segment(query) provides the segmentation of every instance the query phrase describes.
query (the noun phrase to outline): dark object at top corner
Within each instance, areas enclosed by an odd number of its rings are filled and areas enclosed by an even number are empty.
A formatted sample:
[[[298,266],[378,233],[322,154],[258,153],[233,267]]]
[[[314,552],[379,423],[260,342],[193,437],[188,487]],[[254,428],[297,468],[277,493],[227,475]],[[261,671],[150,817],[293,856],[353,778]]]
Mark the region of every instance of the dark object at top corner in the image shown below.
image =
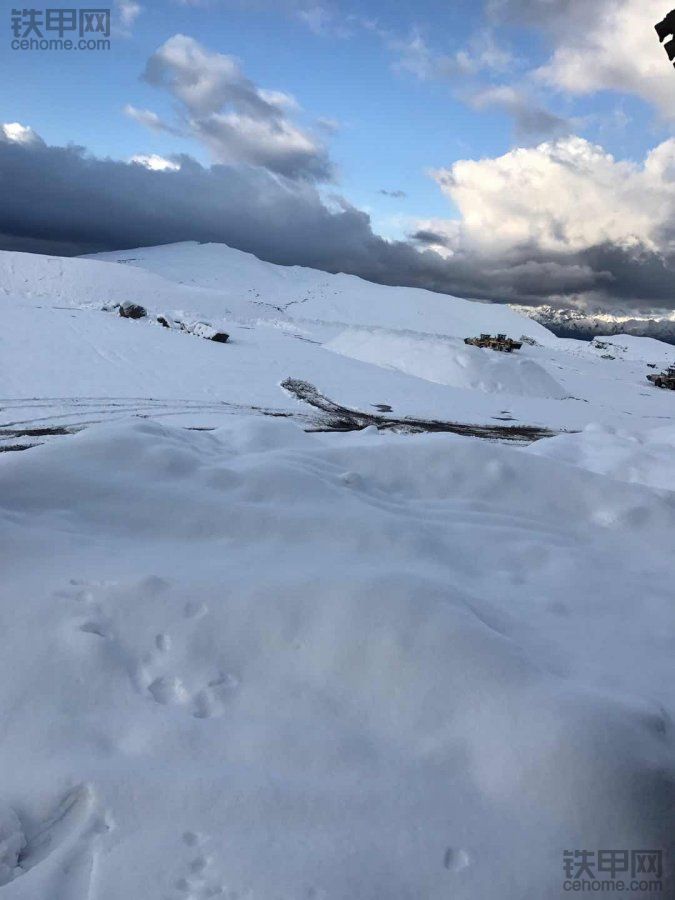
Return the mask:
[[[675,58],[675,10],[672,10],[664,19],[654,27],[662,44],[667,37],[671,36],[671,40],[664,44],[664,48],[671,63]]]
[[[655,30],[656,30],[660,40],[662,42],[670,35],[675,34],[675,9],[666,15],[664,19],[655,26]]]

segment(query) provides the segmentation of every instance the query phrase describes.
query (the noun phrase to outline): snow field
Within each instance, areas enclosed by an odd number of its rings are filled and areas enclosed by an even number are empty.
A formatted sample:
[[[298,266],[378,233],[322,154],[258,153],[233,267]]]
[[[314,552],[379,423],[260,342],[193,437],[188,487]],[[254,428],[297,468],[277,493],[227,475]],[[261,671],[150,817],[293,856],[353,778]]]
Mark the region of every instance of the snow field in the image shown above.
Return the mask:
[[[0,253],[0,448],[47,441],[25,452],[0,452],[0,838],[1,900],[196,900],[558,900],[562,893],[564,849],[659,848],[673,860],[673,682],[674,394],[649,388],[645,372],[673,361],[673,349],[656,341],[615,335],[610,350],[559,339],[513,310],[294,267],[273,266],[224,246],[187,243],[72,260]],[[539,425],[574,431],[521,448],[445,434],[405,436],[384,432],[310,434],[318,412],[280,388],[287,377],[307,381],[334,402],[351,408],[466,423]],[[531,336],[520,353],[507,356],[464,346],[463,337],[483,331]],[[225,328],[232,342],[220,346],[155,324],[159,313]],[[149,318],[133,323],[101,308],[130,299],[148,308]]]
[[[98,827],[83,823],[74,837],[80,867],[60,869],[68,842],[25,873],[14,871],[11,844],[4,861],[16,876],[1,889],[7,898],[45,897],[160,900],[183,897],[402,898],[558,896],[562,850],[569,845],[670,846],[672,831],[672,640],[675,618],[664,587],[673,576],[667,536],[675,515],[671,496],[498,445],[447,436],[308,436],[291,422],[239,418],[211,434],[145,422],[99,426],[24,454],[5,454],[0,467],[4,610],[12,610],[12,645],[0,661],[0,705],[11,712],[0,749],[0,771],[13,774],[3,787],[4,805],[28,822],[78,784],[90,785]],[[89,893],[79,893],[86,870]]]

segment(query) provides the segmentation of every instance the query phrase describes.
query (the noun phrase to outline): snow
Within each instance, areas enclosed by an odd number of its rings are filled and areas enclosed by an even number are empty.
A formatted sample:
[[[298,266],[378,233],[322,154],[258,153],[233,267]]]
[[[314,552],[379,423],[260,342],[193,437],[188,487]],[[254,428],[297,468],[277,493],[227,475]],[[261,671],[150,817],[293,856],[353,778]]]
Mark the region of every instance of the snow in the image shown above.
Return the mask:
[[[329,349],[352,358],[401,371],[435,383],[492,393],[503,393],[522,396],[535,396],[564,399],[565,391],[541,365],[528,358],[509,358],[504,354],[466,345],[459,339],[433,337],[411,333],[393,333],[378,329],[344,331],[325,346]]]
[[[308,380],[337,402],[354,407],[387,404],[397,414],[489,424],[502,420],[574,431],[594,422],[628,427],[661,425],[672,413],[672,397],[651,388],[645,378],[645,361],[664,366],[675,359],[675,349],[645,338],[644,352],[609,360],[587,343],[557,339],[541,326],[506,307],[468,302],[415,289],[387,288],[354,277],[272,265],[221,245],[201,245],[190,243],[101,255],[95,259],[65,259],[7,252],[0,255],[0,314],[9,327],[0,334],[0,374],[12,421],[69,424],[163,407],[167,414],[193,426],[209,425],[234,409],[260,406],[283,412],[297,412],[297,403],[278,388],[288,376]],[[502,331],[518,339],[523,334],[537,342],[508,357],[464,346],[463,338],[484,331]],[[160,328],[153,319],[159,314],[190,323],[200,321],[231,334],[226,348]],[[101,312],[101,307],[128,301],[139,302],[149,310],[149,319],[131,323]],[[84,414],[81,398],[97,399],[96,413]],[[41,410],[22,401],[38,398]]]
[[[276,266],[261,261],[252,255],[218,244],[201,244],[187,242],[118,253],[99,254],[90,258],[98,260],[111,260],[152,272],[181,284],[216,290],[226,296],[231,309],[243,309],[243,304],[252,305],[262,317],[289,314],[297,322],[308,321],[344,325],[374,325],[393,329],[454,335],[470,326],[476,334],[490,329],[503,332],[514,330],[544,342],[557,340],[544,327],[504,306],[474,303],[458,298],[451,298],[420,289],[388,287],[371,283],[352,275],[333,275],[307,268]],[[203,305],[200,312],[209,314],[210,310]]]
[[[671,425],[639,432],[634,432],[597,425],[589,425],[581,433],[561,435],[531,447],[530,452],[609,476],[615,479],[675,491],[675,427]]]
[[[586,343],[558,339],[508,309],[368,284],[352,277],[276,267],[221,246],[177,245],[76,260],[0,254],[0,441],[41,444],[21,453],[0,453],[0,621],[5,640],[0,658],[0,897],[7,900],[193,900],[221,896],[230,900],[515,900],[563,897],[562,852],[571,848],[662,848],[668,869],[673,849],[675,684],[673,582],[675,395],[648,386],[646,362],[670,363],[675,350],[633,337],[612,361]],[[288,376],[307,380],[337,402],[365,411],[386,403],[399,416],[578,429],[524,447],[446,434],[313,433],[322,416],[279,387]],[[518,354],[502,355],[463,345],[463,337],[481,330],[533,337]],[[225,345],[156,324],[158,313],[210,324],[232,335]],[[143,304],[151,315],[132,322],[100,307],[128,300]]]

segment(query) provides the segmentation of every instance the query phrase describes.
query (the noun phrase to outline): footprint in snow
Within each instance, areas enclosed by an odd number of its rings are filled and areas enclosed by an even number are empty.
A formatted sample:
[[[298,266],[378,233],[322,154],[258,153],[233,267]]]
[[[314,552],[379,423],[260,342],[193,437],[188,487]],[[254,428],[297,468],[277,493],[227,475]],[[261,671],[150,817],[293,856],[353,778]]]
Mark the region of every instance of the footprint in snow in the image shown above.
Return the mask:
[[[204,685],[191,692],[180,677],[170,674],[160,675],[147,683],[147,691],[155,702],[161,705],[184,707],[195,718],[206,719],[222,715],[230,698],[238,685],[238,680],[230,673],[220,673]],[[152,679],[152,666],[144,668],[145,680]]]
[[[206,898],[221,898],[221,900],[244,900],[244,895],[226,888],[214,863],[213,857],[205,850],[204,845],[208,842],[204,837],[193,832],[186,832],[183,836],[183,844],[190,850],[181,872],[174,882],[173,886],[175,893],[170,900],[206,900]]]
[[[73,623],[77,631],[98,640],[104,639],[121,666],[125,667],[138,691],[160,705],[180,707],[196,718],[206,719],[222,715],[238,684],[238,678],[216,666],[207,678],[197,680],[181,673],[181,664],[172,660],[174,646],[189,640],[194,631],[204,627],[203,619],[210,613],[204,602],[188,601],[178,607],[178,619],[174,623],[180,632],[175,642],[170,633],[160,631],[147,638],[153,645],[145,652],[138,652],[139,635],[133,612],[121,605],[117,597],[114,603],[105,604],[105,596],[111,589],[120,588],[118,583],[73,582],[70,589],[57,592],[57,596],[73,603],[77,615]],[[151,577],[139,582],[138,591],[151,602],[165,592],[168,585],[163,579]],[[161,602],[162,614],[167,610]]]
[[[0,886],[19,881],[12,889],[12,896],[20,900],[41,896],[66,900],[83,900],[90,897],[94,871],[97,838],[109,830],[111,826],[104,817],[94,815],[95,799],[93,790],[88,785],[81,785],[66,793],[45,818],[33,823],[24,822],[14,810],[6,809],[0,812]],[[30,874],[25,883],[22,878]]]
[[[469,855],[465,850],[456,848],[448,847],[445,852],[443,862],[446,869],[452,872],[459,872],[469,867],[471,861]]]
[[[189,685],[183,677],[171,671],[171,651],[173,644],[171,636],[165,633],[158,633],[154,639],[155,651],[147,654],[142,663],[139,672],[139,679],[142,685],[155,702],[161,705],[183,707],[196,718],[205,719],[219,716],[224,712],[227,704],[238,685],[238,678],[227,672],[219,671],[203,685]],[[198,619],[207,613],[199,607],[199,614],[190,617]]]

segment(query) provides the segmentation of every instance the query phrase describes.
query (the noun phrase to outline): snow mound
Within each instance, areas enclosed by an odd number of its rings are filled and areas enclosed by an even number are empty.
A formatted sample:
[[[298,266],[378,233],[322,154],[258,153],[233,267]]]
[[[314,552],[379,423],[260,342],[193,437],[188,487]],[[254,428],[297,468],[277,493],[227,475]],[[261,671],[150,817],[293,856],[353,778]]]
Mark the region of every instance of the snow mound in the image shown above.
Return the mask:
[[[400,371],[435,383],[490,393],[502,393],[514,395],[560,399],[566,397],[566,392],[542,366],[526,356],[499,353],[465,345],[462,341],[445,339],[439,336],[423,336],[412,333],[397,333],[379,329],[348,329],[326,344],[327,349],[351,358]]]
[[[146,421],[99,426],[26,453],[0,456],[0,545],[3,549],[3,616],[11,617],[12,640],[0,658],[0,709],[11,710],[0,745],[0,792],[11,809],[44,808],[55,784],[91,783],[112,827],[78,831],[76,870],[59,849],[2,889],[8,900],[32,897],[160,898],[181,895],[394,900],[413,897],[500,900],[559,896],[565,847],[670,847],[673,831],[672,647],[654,634],[673,634],[671,540],[675,509],[661,494],[509,448],[450,436],[309,436],[288,421],[240,419],[213,432],[194,432]],[[12,844],[0,859],[10,869],[16,861],[16,822],[0,818]],[[639,598],[650,597],[650,631]],[[85,883],[95,870],[95,894]]]
[[[671,425],[637,432],[617,429],[604,425],[593,424],[586,426],[579,434],[565,434],[538,443],[529,448],[530,453],[576,466],[622,481],[675,491],[675,427]]]

